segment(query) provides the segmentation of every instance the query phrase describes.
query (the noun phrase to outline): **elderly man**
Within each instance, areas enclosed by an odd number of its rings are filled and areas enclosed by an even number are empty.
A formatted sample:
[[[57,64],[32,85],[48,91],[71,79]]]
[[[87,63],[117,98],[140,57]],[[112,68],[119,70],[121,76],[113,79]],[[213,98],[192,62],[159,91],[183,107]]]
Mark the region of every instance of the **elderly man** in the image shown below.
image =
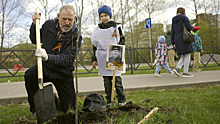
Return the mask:
[[[36,50],[34,55],[42,57],[43,63],[43,82],[52,82],[56,89],[57,90],[61,105],[61,111],[66,112],[70,108],[74,109],[75,103],[75,91],[72,72],[74,69],[73,63],[76,56],[76,42],[78,34],[78,28],[75,21],[76,17],[75,14],[75,10],[73,6],[69,5],[65,5],[60,8],[59,13],[55,19],[51,20],[47,20],[42,26],[40,32],[41,36],[42,48]],[[33,66],[25,72],[25,85],[28,95],[28,101],[30,105],[30,110],[33,116],[36,112],[35,107],[33,95],[38,90],[38,85],[37,66]],[[40,14],[35,12],[32,18],[33,22],[30,29],[30,38],[32,43],[36,45],[36,29],[35,25],[36,23],[36,19],[40,19]],[[80,48],[82,37],[80,36],[78,48]]]

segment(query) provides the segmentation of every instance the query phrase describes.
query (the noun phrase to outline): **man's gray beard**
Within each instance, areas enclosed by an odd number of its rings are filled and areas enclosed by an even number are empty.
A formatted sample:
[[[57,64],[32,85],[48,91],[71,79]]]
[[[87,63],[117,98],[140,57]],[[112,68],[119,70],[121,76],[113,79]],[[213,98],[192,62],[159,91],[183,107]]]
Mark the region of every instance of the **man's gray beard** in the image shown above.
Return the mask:
[[[67,32],[69,32],[72,28],[73,25],[68,29],[67,30],[62,27],[62,25],[60,25],[61,30],[66,33]]]

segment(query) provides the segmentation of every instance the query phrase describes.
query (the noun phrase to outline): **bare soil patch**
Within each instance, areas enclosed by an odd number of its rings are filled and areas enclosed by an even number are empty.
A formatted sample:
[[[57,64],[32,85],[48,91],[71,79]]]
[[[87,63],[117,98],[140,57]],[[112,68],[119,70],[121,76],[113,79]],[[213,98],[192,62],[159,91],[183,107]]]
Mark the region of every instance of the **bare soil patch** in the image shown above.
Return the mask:
[[[78,113],[78,121],[84,124],[91,124],[95,123],[104,124],[109,123],[109,119],[107,118],[111,118],[111,120],[115,121],[115,118],[119,116],[121,114],[126,114],[133,115],[137,113],[135,112],[142,112],[144,116],[145,115],[150,112],[152,108],[142,108],[139,106],[135,104],[134,104],[130,101],[124,106],[116,108],[112,108],[108,109],[105,111],[100,111],[86,112],[82,111]],[[75,114],[73,113],[66,113],[68,114],[59,115],[55,117],[53,119],[46,123],[47,124],[75,124]],[[35,122],[28,120],[26,117],[22,117],[11,123],[12,124],[37,124],[36,120]],[[165,108],[161,106],[159,106],[159,112],[163,113],[168,114],[172,112],[175,112],[180,113],[175,110],[176,109],[170,108]],[[173,123],[172,122],[172,120],[170,119],[166,122],[169,124]],[[145,100],[145,102],[149,102],[151,100]]]

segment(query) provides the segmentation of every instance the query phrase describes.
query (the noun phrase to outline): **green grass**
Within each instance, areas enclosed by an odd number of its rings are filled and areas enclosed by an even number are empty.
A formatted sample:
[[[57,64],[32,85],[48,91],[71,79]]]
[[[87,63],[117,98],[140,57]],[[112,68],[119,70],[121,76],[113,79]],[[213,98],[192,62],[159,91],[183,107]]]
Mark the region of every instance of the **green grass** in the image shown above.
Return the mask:
[[[149,66],[141,66],[137,68],[139,69],[138,70],[134,70],[133,73],[134,74],[153,74],[155,73],[155,69],[151,69],[150,68]],[[23,76],[21,77],[14,77],[4,78],[0,78],[0,83],[4,83],[8,82],[9,79],[10,81],[11,82],[15,82],[24,81],[24,77]],[[199,66],[202,68],[199,68],[203,71],[209,71],[216,70],[220,70],[220,66],[216,66],[218,64],[210,64],[207,66],[214,66],[216,67],[205,67],[202,65]],[[78,78],[91,77],[96,77],[100,76],[96,73],[87,73],[89,74],[78,74]],[[3,76],[12,76],[8,73],[0,73],[0,77]],[[86,73],[88,72],[84,69],[80,70],[78,70],[78,73]],[[127,71],[125,71],[127,72],[121,75],[131,75],[131,70]],[[15,75],[24,75],[25,72],[19,72]],[[167,71],[163,68],[161,72],[162,73],[167,73]],[[98,69],[93,69],[93,71],[91,72],[98,72]],[[192,68],[189,68],[189,72],[192,72]],[[150,69],[151,70],[140,70],[142,69]],[[183,67],[180,71],[181,72],[183,71]],[[72,72],[75,73],[75,72],[76,71]]]
[[[4,78],[0,78],[0,83],[4,83],[9,81],[10,79],[10,82],[15,82],[24,81],[24,77],[23,76],[21,77],[10,77]],[[0,77],[5,76],[11,76],[11,74],[7,73],[0,73]],[[24,75],[25,72],[19,72],[15,75],[17,76],[20,75]],[[12,73],[13,75],[16,73]]]
[[[9,124],[9,123],[14,121],[18,119],[20,117],[26,116],[27,118],[30,114],[29,111],[29,107],[30,106],[26,105],[10,104],[8,105],[0,105],[0,124]]]
[[[161,90],[155,90],[151,89],[134,91],[130,92],[125,92],[127,98],[127,102],[131,101],[135,104],[144,108],[152,108],[156,107],[163,108],[166,110],[169,110],[168,113],[164,113],[158,112],[153,115],[147,123],[148,124],[165,124],[171,122],[174,124],[216,124],[220,123],[220,85],[201,85],[203,86],[198,86],[187,88],[181,88]],[[8,105],[0,105],[0,124],[8,124],[14,121],[20,117],[26,116],[28,119],[30,115],[29,108],[28,104],[21,105],[15,104]],[[136,124],[145,116],[141,111],[133,115],[128,114],[122,114],[117,117],[114,122],[110,116],[108,119],[110,124]],[[80,111],[82,110],[85,97],[79,97],[78,106]],[[147,99],[150,102],[146,102]]]

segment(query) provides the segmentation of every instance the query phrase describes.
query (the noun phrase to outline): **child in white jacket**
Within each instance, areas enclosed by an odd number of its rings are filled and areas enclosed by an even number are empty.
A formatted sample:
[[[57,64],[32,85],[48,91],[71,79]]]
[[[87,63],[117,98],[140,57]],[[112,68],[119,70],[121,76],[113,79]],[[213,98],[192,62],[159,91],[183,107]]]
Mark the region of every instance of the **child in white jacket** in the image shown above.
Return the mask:
[[[125,45],[125,39],[123,34],[121,25],[120,24],[110,20],[112,16],[111,8],[108,6],[104,5],[98,9],[99,17],[102,22],[95,27],[93,31],[91,36],[91,40],[93,45],[93,49],[94,55],[92,59],[92,64],[94,69],[98,64],[98,74],[102,76],[104,81],[105,92],[106,96],[107,103],[107,107],[109,107],[115,104],[114,101],[112,103],[111,98],[112,85],[113,75],[113,71],[111,70],[107,70],[106,68],[106,64],[107,48],[108,44]],[[124,64],[124,70],[122,71],[116,71],[115,78],[115,87],[117,95],[118,103],[119,107],[125,105],[126,98],[123,90],[124,90],[122,83],[121,74],[126,72]]]

